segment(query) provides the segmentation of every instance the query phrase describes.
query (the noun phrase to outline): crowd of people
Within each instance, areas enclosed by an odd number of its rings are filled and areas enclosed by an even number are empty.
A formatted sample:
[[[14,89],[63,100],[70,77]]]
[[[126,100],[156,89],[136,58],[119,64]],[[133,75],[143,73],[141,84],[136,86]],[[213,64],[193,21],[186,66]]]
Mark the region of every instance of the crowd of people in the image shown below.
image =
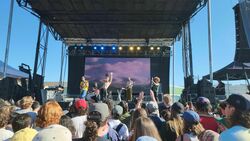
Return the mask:
[[[206,97],[199,97],[194,105],[192,102],[184,103],[177,102],[173,103],[169,94],[164,94],[162,103],[158,103],[156,99],[153,91],[150,92],[151,101],[144,102],[144,92],[140,93],[133,107],[129,107],[127,101],[114,101],[111,99],[106,99],[103,101],[97,102],[94,100],[87,101],[82,98],[78,98],[64,111],[56,100],[48,100],[45,104],[41,105],[30,96],[26,96],[17,102],[0,100],[0,140],[3,141],[220,141],[248,141],[250,138],[250,96],[246,94],[233,94],[229,96],[227,100],[221,102],[217,107],[213,107],[210,102]]]

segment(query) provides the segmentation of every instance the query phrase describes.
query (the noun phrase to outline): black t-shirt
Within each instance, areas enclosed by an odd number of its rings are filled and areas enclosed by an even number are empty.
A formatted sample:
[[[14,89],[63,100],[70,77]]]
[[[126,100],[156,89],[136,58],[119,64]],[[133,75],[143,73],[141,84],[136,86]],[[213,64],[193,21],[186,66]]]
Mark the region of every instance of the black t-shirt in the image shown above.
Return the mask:
[[[168,122],[164,122],[162,125],[160,132],[160,135],[163,141],[175,141],[177,137],[177,133],[176,135],[175,129],[172,129],[169,124]]]

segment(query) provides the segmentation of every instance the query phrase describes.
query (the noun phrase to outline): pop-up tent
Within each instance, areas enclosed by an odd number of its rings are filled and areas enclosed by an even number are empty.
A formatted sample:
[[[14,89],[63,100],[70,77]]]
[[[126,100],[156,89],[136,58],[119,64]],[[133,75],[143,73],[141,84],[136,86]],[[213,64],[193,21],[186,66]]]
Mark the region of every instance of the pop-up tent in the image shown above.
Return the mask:
[[[18,70],[8,65],[6,69],[6,77],[15,78],[29,78],[29,75],[28,74]],[[0,78],[3,78],[3,73],[4,65],[4,61],[3,63],[0,59]]]
[[[234,61],[235,62],[233,62],[221,69],[213,73],[213,79],[216,80],[240,80],[249,79],[250,77],[250,66],[246,65],[246,64]],[[206,75],[205,77],[204,75],[204,78],[209,79],[210,77],[210,75]]]

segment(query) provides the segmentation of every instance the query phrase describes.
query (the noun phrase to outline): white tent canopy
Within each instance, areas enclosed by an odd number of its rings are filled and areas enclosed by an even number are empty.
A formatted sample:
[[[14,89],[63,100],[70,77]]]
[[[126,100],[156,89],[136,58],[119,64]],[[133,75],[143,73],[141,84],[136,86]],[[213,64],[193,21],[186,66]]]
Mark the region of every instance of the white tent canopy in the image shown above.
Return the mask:
[[[18,70],[8,65],[6,69],[6,77],[17,78],[28,78],[29,76],[28,74]],[[3,74],[4,62],[3,63],[0,59],[0,78],[3,78]]]

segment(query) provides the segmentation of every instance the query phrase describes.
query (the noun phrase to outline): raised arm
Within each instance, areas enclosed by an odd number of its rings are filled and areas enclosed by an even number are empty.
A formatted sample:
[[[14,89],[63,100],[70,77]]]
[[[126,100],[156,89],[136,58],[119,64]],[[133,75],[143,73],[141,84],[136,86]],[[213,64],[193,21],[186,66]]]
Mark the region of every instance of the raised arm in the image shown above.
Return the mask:
[[[151,82],[152,84],[150,85],[156,85],[156,84],[153,79],[152,77]]]
[[[157,103],[156,99],[155,98],[154,93],[151,89],[150,92],[150,96],[152,100],[153,101]]]
[[[109,76],[109,81],[111,84],[113,77],[113,72],[111,72]]]
[[[138,100],[136,105],[136,109],[137,109],[141,108],[141,104],[144,98],[144,92],[142,90],[139,94],[139,97],[136,99]]]

